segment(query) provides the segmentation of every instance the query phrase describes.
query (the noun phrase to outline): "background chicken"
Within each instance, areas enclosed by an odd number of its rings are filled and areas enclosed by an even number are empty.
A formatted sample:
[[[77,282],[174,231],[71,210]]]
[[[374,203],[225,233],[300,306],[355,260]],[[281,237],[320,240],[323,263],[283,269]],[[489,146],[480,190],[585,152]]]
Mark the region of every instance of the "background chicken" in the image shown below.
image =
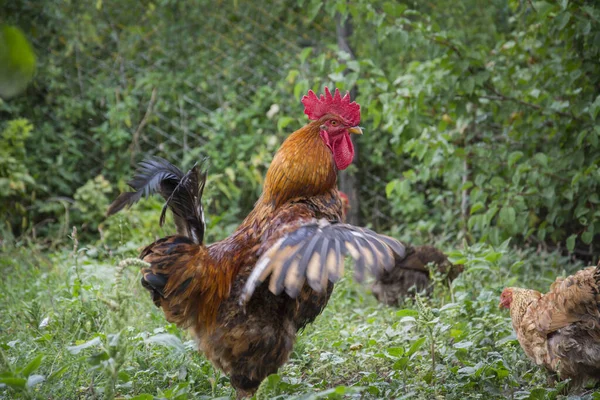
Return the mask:
[[[253,210],[230,237],[208,246],[203,245],[204,223],[201,200],[206,175],[201,166],[194,166],[186,175],[163,159],[155,158],[143,162],[130,185],[136,191],[122,194],[109,208],[109,215],[140,199],[144,194],[158,192],[167,200],[161,221],[167,206],[173,211],[178,235],[158,240],[142,251],[141,258],[151,265],[143,271],[142,284],[151,292],[155,304],[163,309],[167,320],[189,328],[198,341],[199,348],[215,366],[227,373],[239,397],[250,395],[257,389],[261,381],[287,361],[299,330],[314,320],[326,305],[335,282],[343,274],[345,254],[350,254],[355,261],[355,277],[360,280],[367,269],[377,275],[404,255],[404,247],[398,241],[368,230],[341,223],[342,207],[336,185],[338,171],[346,168],[352,161],[354,153],[350,133],[361,134],[359,105],[350,101],[349,95],[342,97],[337,89],[332,97],[327,87],[319,98],[311,91],[301,100],[311,122],[288,137],[276,154],[267,173],[262,193]],[[270,276],[269,284],[261,284]]]
[[[406,250],[406,256],[396,260],[394,268],[388,271],[384,271],[376,280],[372,287],[372,292],[379,302],[389,305],[397,306],[402,298],[424,290],[430,295],[433,288],[429,270],[427,265],[433,263],[439,273],[446,275],[447,283],[453,280],[463,271],[462,266],[455,266],[451,263],[443,252],[433,246],[428,245],[414,246],[404,243]]]
[[[551,286],[549,292],[543,295],[535,290],[516,288],[505,288],[501,295],[500,307],[509,308],[513,326],[520,344],[527,356],[537,364],[543,366],[549,371],[557,373],[560,379],[571,378],[575,384],[580,384],[589,378],[600,379],[600,263],[599,266],[586,268],[567,278],[558,278]]]
[[[428,245],[416,246],[412,246],[406,243],[403,243],[406,249],[406,257],[398,258],[393,269],[382,273],[372,286],[372,292],[379,302],[389,305],[397,305],[402,298],[420,291],[425,290],[430,293],[432,289],[429,269],[426,267],[430,263],[435,264],[437,271],[447,276],[448,282],[454,280],[463,270],[462,266],[455,266],[451,264],[445,254],[437,248]],[[351,206],[347,195],[340,191],[340,197],[342,201],[343,215],[346,215]]]

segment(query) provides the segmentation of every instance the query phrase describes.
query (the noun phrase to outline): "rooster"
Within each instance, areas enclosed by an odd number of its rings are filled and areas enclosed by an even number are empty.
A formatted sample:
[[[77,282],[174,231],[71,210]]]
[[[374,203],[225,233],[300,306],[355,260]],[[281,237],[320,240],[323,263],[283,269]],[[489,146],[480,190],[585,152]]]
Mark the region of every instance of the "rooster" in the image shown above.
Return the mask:
[[[161,217],[162,225],[166,209],[171,208],[178,234],[157,240],[143,250],[140,257],[151,265],[142,271],[142,285],[150,291],[154,303],[163,310],[167,320],[190,330],[200,349],[214,365],[226,373],[239,398],[251,396],[268,375],[276,372],[288,359],[296,339],[297,332],[315,319],[327,304],[335,282],[343,275],[345,255],[350,255],[355,262],[355,278],[360,281],[367,270],[376,276],[393,266],[394,259],[404,257],[405,247],[396,240],[369,230],[342,223],[342,205],[337,189],[337,174],[352,163],[354,150],[350,134],[360,134],[360,106],[335,90],[334,95],[325,87],[325,95],[318,96],[311,90],[302,100],[305,113],[311,121],[288,137],[277,152],[267,172],[262,193],[251,212],[230,237],[207,246],[203,242],[205,227],[201,198],[206,180],[205,164],[196,165],[185,174],[165,160],[155,157],[141,163],[136,176],[129,184],[135,191],[121,194],[110,206],[107,215],[113,214],[151,193],[158,192],[166,201]]]
[[[406,249],[406,255],[396,260],[394,268],[390,271],[384,271],[375,282],[372,287],[372,293],[379,302],[396,307],[401,299],[413,293],[425,290],[429,293],[431,289],[430,273],[427,265],[431,263],[436,266],[437,271],[445,275],[450,283],[463,271],[463,266],[451,264],[445,254],[435,247],[427,245],[415,246],[403,243]],[[348,196],[340,190],[339,194],[342,202],[344,220],[351,206]]]
[[[505,288],[501,295],[500,307],[509,309],[513,326],[520,344],[529,358],[552,373],[556,373],[560,379],[572,378],[574,385],[580,385],[590,378],[600,380],[600,264],[596,267],[589,267],[566,278],[559,278],[552,284],[548,293],[544,294],[534,290],[518,288]]]

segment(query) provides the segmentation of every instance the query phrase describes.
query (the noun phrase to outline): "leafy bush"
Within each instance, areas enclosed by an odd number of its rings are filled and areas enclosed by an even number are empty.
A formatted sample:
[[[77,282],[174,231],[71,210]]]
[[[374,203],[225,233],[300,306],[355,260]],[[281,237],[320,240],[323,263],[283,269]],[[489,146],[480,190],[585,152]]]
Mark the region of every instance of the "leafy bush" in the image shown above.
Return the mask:
[[[351,40],[356,61],[334,52],[306,58],[312,72],[295,85],[306,86],[315,75],[321,77],[319,84],[333,84],[348,88],[356,85],[364,112],[365,125],[370,128],[369,140],[360,141],[358,173],[361,181],[361,205],[368,222],[408,235],[409,240],[423,234],[453,232],[470,240],[489,240],[496,245],[514,235],[532,244],[559,245],[586,257],[593,253],[591,244],[599,245],[600,218],[598,191],[600,180],[599,157],[600,65],[596,62],[600,51],[600,9],[595,2],[548,2],[495,1],[483,7],[476,1],[403,4],[385,1],[359,1],[347,6],[339,1],[329,12],[341,12],[351,18],[354,30]],[[389,206],[380,199],[384,184]]]
[[[464,265],[466,271],[448,287],[439,281],[431,298],[405,299],[401,309],[380,305],[364,286],[354,283],[350,271],[335,288],[328,305],[320,316],[300,334],[289,362],[264,382],[257,394],[257,399],[413,398],[558,399],[564,385],[552,387],[546,384],[546,373],[529,361],[516,341],[507,311],[498,309],[499,294],[504,286],[525,286],[545,291],[558,274],[567,276],[582,267],[557,253],[515,250],[506,242],[496,247],[481,243],[450,251],[453,263]],[[139,265],[126,265],[118,260],[138,254],[128,242],[84,247],[76,241],[73,249],[41,253],[39,248],[3,246],[0,264],[5,277],[0,284],[0,299],[6,312],[0,314],[0,397],[15,398],[41,397],[72,398],[74,394],[91,397],[149,399],[153,397],[172,399],[214,398],[234,394],[227,378],[213,368],[205,358],[197,354],[194,342],[187,333],[166,322],[161,310],[154,306],[149,296],[139,283]],[[139,226],[134,235],[150,237],[162,234],[156,228],[146,231]],[[579,398],[589,400],[598,398],[592,392],[584,391]],[[140,217],[147,211],[138,209],[128,214]]]
[[[0,213],[3,217],[0,221],[0,232],[4,235],[11,235],[14,230],[18,232],[29,213],[27,207],[35,197],[35,190],[38,186],[35,180],[29,173],[27,159],[27,152],[24,144],[34,128],[26,118],[8,121],[0,135]]]
[[[11,196],[12,207],[28,211],[15,214],[10,226],[16,235],[26,232],[65,239],[67,220],[81,224],[73,195],[99,174],[114,186],[112,195],[123,189],[136,161],[149,154],[161,154],[185,168],[206,155],[211,161],[207,209],[222,237],[246,215],[260,192],[263,175],[281,139],[305,122],[298,99],[310,88],[318,91],[325,85],[357,90],[367,134],[357,141],[358,160],[349,170],[358,179],[362,222],[416,243],[439,237],[452,241],[489,241],[497,245],[512,236],[520,243],[570,250],[588,259],[600,242],[599,154],[600,68],[600,7],[593,1],[532,2],[495,0],[483,7],[476,0],[411,4],[386,1],[328,2],[280,0],[267,10],[246,2],[238,2],[230,9],[205,16],[210,4],[98,2],[91,8],[78,3],[34,7],[28,2],[9,2],[9,22],[22,27],[39,50],[38,75],[25,94],[0,105],[0,116],[10,120],[26,118],[35,126],[35,136],[23,142],[29,158],[21,157],[23,171],[44,187],[35,191],[35,198]],[[351,20],[352,32],[348,39],[353,55],[338,50],[335,29],[338,13],[342,21]],[[89,227],[100,226],[103,213],[81,214]]]

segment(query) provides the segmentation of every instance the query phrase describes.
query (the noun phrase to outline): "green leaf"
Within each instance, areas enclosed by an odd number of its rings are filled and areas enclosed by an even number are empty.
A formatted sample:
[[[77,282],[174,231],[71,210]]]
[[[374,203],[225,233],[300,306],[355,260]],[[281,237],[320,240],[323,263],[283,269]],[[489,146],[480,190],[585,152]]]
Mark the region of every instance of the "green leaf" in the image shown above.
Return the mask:
[[[564,12],[559,14],[556,19],[558,26],[557,25],[558,30],[563,30],[568,23],[571,17],[571,13],[567,11]]]
[[[501,252],[497,252],[493,251],[491,252],[485,256],[485,260],[486,260],[492,263],[496,263],[502,256],[502,254]]]
[[[472,216],[469,218],[467,226],[469,231],[472,231],[476,224],[480,223],[482,221],[483,217],[483,215],[474,215],[476,216]]]
[[[499,219],[498,221],[500,225],[506,227],[513,227],[516,221],[516,213],[514,208],[509,206],[505,206],[500,210],[499,215]]]
[[[331,80],[335,82],[342,82],[344,79],[344,74],[340,72],[331,74],[328,75]]]
[[[294,97],[298,99],[300,99],[307,91],[308,86],[306,82],[302,80],[296,83],[294,87]]]
[[[86,359],[87,363],[93,366],[99,365],[102,362],[110,359],[110,355],[105,351],[101,351],[92,355]]]
[[[323,5],[323,2],[319,0],[310,0],[310,1],[307,8],[307,12],[308,20],[309,22],[314,20],[319,14],[321,9]]]
[[[462,342],[455,343],[454,346],[456,348],[462,349],[469,348],[473,346],[473,342],[471,341],[460,341]]]
[[[409,358],[407,357],[402,357],[393,364],[392,368],[395,370],[404,370],[408,364]]]
[[[421,348],[424,343],[425,343],[426,339],[427,338],[423,337],[418,339],[410,346],[410,347],[408,351],[406,352],[406,356],[409,357],[411,356]]]
[[[466,258],[450,258],[451,263],[457,265],[463,265],[469,260]]]
[[[578,235],[574,234],[570,236],[569,237],[566,241],[566,245],[568,250],[571,252],[573,251],[575,246],[575,241],[577,236]]]
[[[483,263],[479,263],[477,264],[471,265],[467,268],[469,272],[484,271],[489,271],[491,270],[489,265]]]
[[[595,22],[600,23],[600,9],[587,5],[585,5],[580,8],[585,11],[585,13],[591,17]]]
[[[475,81],[472,77],[468,77],[463,81],[462,86],[463,90],[468,94],[472,94],[474,90],[475,85]]]
[[[391,347],[393,348],[388,348],[387,351],[388,354],[393,357],[399,357],[403,355],[405,351],[404,352],[404,348],[400,347]]]
[[[300,73],[300,71],[296,69],[291,69],[288,73],[286,80],[289,84],[293,84],[295,82],[296,78]],[[304,51],[307,49],[303,50]]]
[[[592,242],[594,235],[593,233],[589,231],[586,231],[582,233],[581,237],[582,241],[586,244],[590,244]]]
[[[294,119],[289,117],[283,116],[278,119],[277,128],[279,131],[283,131],[288,125],[294,121]]]
[[[385,190],[386,196],[388,199],[392,197],[391,196],[396,186],[397,180],[392,180],[394,181],[390,181],[386,186]]]
[[[23,378],[13,377],[4,377],[0,378],[0,383],[8,386],[14,389],[24,389],[27,383],[27,379]]]
[[[20,374],[26,377],[27,377],[37,370],[40,366],[44,357],[43,354],[39,354],[39,355],[35,357],[31,362],[20,371]]]
[[[180,352],[184,352],[185,349],[180,339],[176,336],[171,334],[165,333],[160,333],[150,337],[145,340],[146,343],[159,344],[157,345],[165,346],[171,348]]]
[[[101,344],[101,339],[98,337],[95,338],[82,344],[74,346],[68,346],[67,349],[70,353],[75,355],[80,353],[83,350],[91,347],[96,346]]]
[[[457,373],[459,374],[470,375],[474,375],[476,371],[477,370],[473,367],[468,366],[466,367],[465,367],[458,369]]]
[[[440,313],[443,312],[450,310],[452,310],[458,308],[460,305],[457,303],[448,303],[439,309]]]
[[[470,214],[471,216],[480,210],[484,208],[484,204],[481,202],[477,202],[471,207]]]
[[[65,365],[59,369],[48,376],[47,380],[50,381],[60,378],[66,372],[69,370],[70,365]]]
[[[520,269],[525,263],[522,261],[518,261],[514,263],[513,264],[510,268],[511,273],[516,274],[514,273],[518,273]]]
[[[350,60],[346,62],[346,65],[349,70],[360,72],[360,65],[358,61],[352,60]]]
[[[534,157],[534,159],[538,161],[538,163],[545,167],[549,166],[548,165],[548,158],[545,154],[541,153],[537,153]]]
[[[407,9],[407,5],[401,4],[394,2],[385,2],[382,7],[384,12],[388,15],[392,17],[397,17],[401,16],[403,12]]]
[[[510,168],[520,160],[523,156],[524,155],[523,152],[519,151],[515,151],[510,154],[508,158],[508,167]]]
[[[590,116],[595,120],[600,110],[600,95],[596,97],[596,98],[592,104],[590,104],[589,109]]]
[[[537,12],[537,17],[541,20],[543,20],[548,14],[554,10],[555,6],[551,3],[544,1],[538,1],[534,3],[534,6]]]
[[[504,188],[506,183],[504,179],[502,177],[498,176],[493,176],[490,181],[491,186],[496,189]]]

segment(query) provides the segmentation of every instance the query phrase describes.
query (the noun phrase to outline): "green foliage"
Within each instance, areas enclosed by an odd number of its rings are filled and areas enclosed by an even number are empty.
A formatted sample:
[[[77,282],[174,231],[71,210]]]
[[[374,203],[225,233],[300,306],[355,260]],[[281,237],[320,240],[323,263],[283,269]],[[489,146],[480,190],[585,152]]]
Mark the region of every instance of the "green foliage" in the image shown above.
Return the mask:
[[[367,134],[357,140],[358,161],[350,170],[359,182],[362,222],[414,242],[428,241],[437,236],[456,243],[465,237],[469,242],[488,241],[497,245],[512,236],[525,243],[563,248],[589,257],[600,239],[598,123],[600,108],[599,76],[600,10],[595,2],[531,2],[495,0],[483,7],[477,1],[404,4],[386,1],[276,1],[266,10],[248,2],[236,2],[233,8],[217,12],[189,2],[136,4],[112,1],[96,2],[93,7],[70,2],[36,8],[25,2],[7,2],[11,23],[21,27],[39,49],[53,48],[39,60],[38,73],[27,95],[0,104],[0,115],[13,120],[28,118],[36,132],[23,143],[30,157],[22,158],[24,172],[45,187],[11,205],[28,211],[15,214],[9,226],[16,235],[28,232],[64,239],[71,221],[90,233],[103,226],[101,207],[125,186],[135,163],[147,154],[160,154],[185,167],[208,155],[211,164],[206,206],[215,238],[228,234],[247,213],[260,192],[264,173],[281,139],[305,122],[298,99],[310,88],[318,91],[325,85],[357,90]],[[96,205],[85,205],[74,196],[91,190],[89,181],[100,175],[113,185],[113,192],[99,193]],[[335,29],[337,14],[351,19],[353,31],[348,39],[354,55],[339,51]],[[24,177],[19,185],[32,185]]]
[[[14,392],[22,394],[25,398],[31,396],[31,389],[45,380],[44,376],[35,374],[34,373],[41,365],[43,358],[43,354],[39,354],[25,365],[21,368],[15,368],[9,364],[2,349],[0,349],[0,355],[2,358],[3,371],[0,375],[0,383]]]
[[[0,221],[0,231],[7,235],[12,234],[12,226],[18,226],[27,218],[28,212],[26,207],[35,197],[35,191],[39,186],[28,170],[27,154],[25,143],[34,128],[27,119],[18,119],[7,122],[0,134],[0,213],[2,217]]]
[[[356,85],[369,139],[360,142],[361,207],[369,222],[382,229],[392,229],[409,240],[426,238],[432,233],[498,243],[515,236],[530,243],[560,244],[585,256],[599,243],[600,214],[597,194],[600,181],[598,142],[600,131],[597,127],[600,101],[598,56],[600,52],[600,9],[595,2],[548,2],[494,1],[483,7],[476,1],[403,4],[385,1],[358,1],[348,5],[341,1],[328,4],[330,13],[341,12],[351,19],[354,31],[350,40],[356,60],[335,51],[305,58],[310,70],[296,86],[331,84],[346,88]],[[383,192],[383,182],[389,205],[375,195]]]
[[[449,290],[441,281],[436,284],[432,298],[405,299],[402,310],[380,305],[366,289],[348,277],[337,284],[327,309],[299,337],[289,362],[262,384],[255,398],[266,399],[416,398],[560,399],[564,385],[546,386],[546,373],[528,360],[515,339],[507,312],[498,308],[499,294],[504,286],[522,286],[546,290],[559,272],[563,275],[570,274],[583,266],[570,264],[567,258],[555,253],[514,250],[506,242],[496,247],[480,244],[450,252],[451,261],[466,268]],[[149,295],[139,284],[140,260],[120,262],[109,254],[120,254],[119,259],[137,254],[128,244],[81,247],[76,241],[75,249],[43,254],[37,247],[3,247],[0,265],[5,277],[0,284],[0,300],[5,311],[0,314],[0,398],[58,398],[87,397],[148,399],[152,398],[183,399],[226,397],[233,395],[228,379],[214,369],[204,357],[198,355],[194,343],[186,332],[166,322],[161,311],[153,305]],[[589,391],[578,393],[582,399],[593,399]]]
[[[102,220],[110,202],[108,196],[112,191],[111,184],[101,175],[99,175],[93,179],[87,182],[75,192],[74,197],[75,202],[74,206],[80,213],[81,222],[85,223],[88,221],[93,224],[97,224],[97,222]]]
[[[44,202],[32,203],[24,200],[22,205],[30,211],[21,229],[13,226],[14,233],[19,236],[37,224],[37,234],[65,240],[65,220],[81,224],[85,221],[70,218],[79,211],[74,206],[74,194],[90,180],[101,175],[121,191],[135,164],[148,154],[162,155],[184,168],[203,157],[210,157],[210,179],[207,197],[209,213],[219,216],[219,228],[228,233],[247,213],[260,193],[264,173],[282,138],[304,122],[299,97],[293,98],[285,91],[288,63],[313,35],[305,34],[300,38],[296,31],[312,24],[301,13],[289,12],[290,1],[275,2],[266,11],[249,1],[215,12],[212,2],[183,2],[133,3],[110,0],[88,4],[77,2],[35,5],[20,1],[5,3],[8,21],[22,27],[41,51],[37,75],[27,95],[0,104],[0,119],[28,118],[34,125],[37,133],[25,143],[29,154],[36,154],[24,161],[31,175],[45,184]],[[87,222],[88,228],[100,225],[101,219]],[[273,39],[272,32],[280,29],[282,33]],[[298,117],[283,123],[291,115]]]

